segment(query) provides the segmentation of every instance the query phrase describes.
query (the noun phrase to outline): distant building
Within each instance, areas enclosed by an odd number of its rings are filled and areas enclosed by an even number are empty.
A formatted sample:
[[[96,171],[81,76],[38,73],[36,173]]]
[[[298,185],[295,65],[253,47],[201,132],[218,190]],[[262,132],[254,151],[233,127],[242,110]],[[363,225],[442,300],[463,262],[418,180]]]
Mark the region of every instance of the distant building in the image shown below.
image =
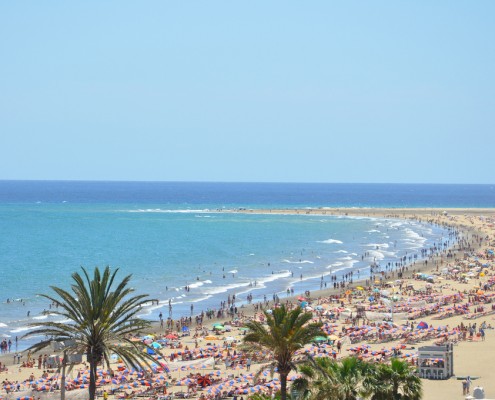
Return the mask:
[[[426,346],[418,348],[418,370],[420,378],[433,379],[447,379],[454,375],[453,354],[453,344],[448,344],[444,346]]]

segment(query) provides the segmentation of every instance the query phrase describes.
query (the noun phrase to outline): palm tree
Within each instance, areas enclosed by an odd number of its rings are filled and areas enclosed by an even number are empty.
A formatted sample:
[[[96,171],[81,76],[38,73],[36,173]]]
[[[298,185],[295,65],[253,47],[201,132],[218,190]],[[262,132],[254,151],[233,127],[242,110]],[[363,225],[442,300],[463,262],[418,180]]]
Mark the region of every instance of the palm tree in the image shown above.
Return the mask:
[[[142,305],[150,301],[146,295],[128,296],[135,290],[127,286],[132,275],[127,276],[120,282],[115,282],[115,277],[118,271],[111,272],[110,267],[106,267],[103,273],[96,266],[92,280],[84,267],[82,276],[76,272],[72,274],[73,282],[71,286],[72,292],[54,286],[50,288],[58,295],[58,299],[48,295],[40,295],[58,306],[50,312],[70,321],[66,323],[50,321],[31,324],[34,329],[24,336],[30,336],[41,335],[49,338],[34,345],[29,349],[36,351],[40,350],[50,345],[52,341],[65,343],[64,357],[73,354],[86,354],[90,370],[89,399],[94,400],[96,389],[96,380],[97,364],[102,363],[109,365],[110,354],[115,353],[127,364],[134,367],[139,367],[142,362],[148,365],[152,358],[144,350],[144,343],[131,341],[130,337],[150,327],[150,322],[141,319],[136,316]]]
[[[364,397],[368,392],[367,387],[365,387],[363,379],[367,374],[372,374],[374,366],[364,362],[355,357],[348,357],[338,361],[328,358],[313,358],[309,356],[308,361],[299,368],[303,377],[295,381],[293,386],[300,394],[300,398],[305,398],[315,400],[354,400],[360,397]]]
[[[302,365],[298,366],[298,370],[302,376],[294,381],[291,389],[297,393],[297,399],[325,400],[330,399],[338,399],[340,393],[337,381],[330,370],[329,364],[336,362],[327,358],[318,358],[314,359],[308,355],[308,361]]]
[[[321,330],[321,323],[308,323],[312,318],[312,314],[305,312],[299,307],[289,311],[283,306],[274,309],[272,313],[264,311],[267,327],[259,321],[249,321],[245,325],[249,330],[244,339],[245,347],[251,351],[262,351],[271,356],[273,361],[272,365],[276,367],[280,376],[281,388],[281,400],[287,400],[287,377],[290,371],[295,368],[293,361],[295,352],[311,342],[315,337],[325,335]]]
[[[370,379],[371,385],[375,388],[374,393],[371,398],[373,400],[420,400],[422,397],[422,387],[421,380],[416,373],[416,368],[412,366],[406,361],[395,358],[392,358],[390,364],[380,364],[377,368],[375,376],[370,375]]]

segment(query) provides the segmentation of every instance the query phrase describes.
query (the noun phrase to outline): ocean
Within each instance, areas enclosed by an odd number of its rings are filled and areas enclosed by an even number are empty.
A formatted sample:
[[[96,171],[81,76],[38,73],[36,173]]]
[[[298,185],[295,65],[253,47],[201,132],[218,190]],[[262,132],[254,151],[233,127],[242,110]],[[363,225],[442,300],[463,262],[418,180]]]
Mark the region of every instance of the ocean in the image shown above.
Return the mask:
[[[354,279],[369,277],[369,264],[375,261],[383,265],[446,240],[449,232],[442,227],[395,219],[304,215],[284,215],[245,213],[219,213],[214,210],[326,207],[493,207],[495,203],[494,185],[301,184],[259,183],[118,182],[0,181],[0,263],[2,275],[0,310],[0,335],[13,340],[27,332],[29,323],[50,318],[49,305],[39,294],[52,294],[51,285],[69,288],[71,274],[83,266],[91,271],[94,266],[119,268],[119,278],[132,274],[131,284],[138,294],[146,293],[160,303],[143,309],[142,317],[157,320],[160,312],[168,317],[168,301],[173,305],[173,316],[190,315],[192,303],[194,314],[220,305],[230,295],[236,294],[237,305],[241,305],[251,293],[255,301],[278,294],[281,298],[289,287],[297,293],[319,289],[322,281],[329,283],[329,275],[341,276],[353,270]],[[19,349],[26,348],[35,339],[19,341]]]

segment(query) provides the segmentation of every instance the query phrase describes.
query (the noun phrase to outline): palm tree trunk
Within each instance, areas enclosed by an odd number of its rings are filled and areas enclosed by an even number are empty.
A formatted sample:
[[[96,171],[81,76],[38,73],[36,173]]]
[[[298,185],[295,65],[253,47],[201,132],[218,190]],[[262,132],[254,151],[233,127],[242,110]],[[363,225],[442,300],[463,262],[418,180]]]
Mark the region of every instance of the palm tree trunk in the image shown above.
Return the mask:
[[[286,400],[287,398],[287,373],[282,373],[281,371],[280,375],[281,387],[281,400]]]
[[[89,400],[95,400],[96,388],[96,372],[97,364],[94,356],[91,352],[89,355],[90,373],[89,394]]]
[[[67,350],[64,350],[63,355],[62,373],[61,382],[61,400],[65,400],[65,393],[66,375],[67,355]]]

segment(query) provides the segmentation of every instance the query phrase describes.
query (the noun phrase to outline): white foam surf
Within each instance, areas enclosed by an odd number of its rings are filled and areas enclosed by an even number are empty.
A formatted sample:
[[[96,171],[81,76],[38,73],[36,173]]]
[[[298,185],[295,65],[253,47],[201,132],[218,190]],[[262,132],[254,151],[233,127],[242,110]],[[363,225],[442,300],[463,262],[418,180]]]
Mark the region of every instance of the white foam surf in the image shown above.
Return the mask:
[[[380,249],[383,248],[389,248],[389,244],[387,243],[369,243],[371,244],[366,244],[362,246],[368,247],[372,247]]]
[[[340,240],[334,239],[326,239],[328,240],[318,241],[317,241],[318,243],[333,244],[342,244],[344,243]]]
[[[314,264],[314,262],[309,260],[294,261],[290,261],[290,260],[285,259],[281,262],[292,264]]]

